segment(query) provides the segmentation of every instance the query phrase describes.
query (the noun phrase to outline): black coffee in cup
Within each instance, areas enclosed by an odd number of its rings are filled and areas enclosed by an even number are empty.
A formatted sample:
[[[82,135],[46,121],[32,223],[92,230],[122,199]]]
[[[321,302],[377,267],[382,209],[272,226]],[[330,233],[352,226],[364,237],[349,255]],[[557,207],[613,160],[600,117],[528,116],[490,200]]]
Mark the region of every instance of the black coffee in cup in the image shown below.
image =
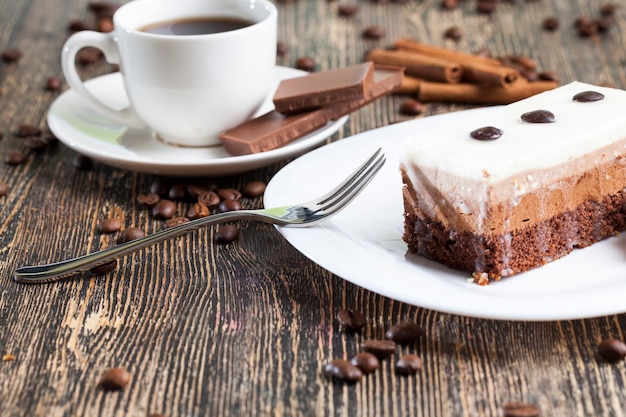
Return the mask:
[[[153,34],[185,36],[211,34],[230,31],[243,28],[256,23],[249,20],[236,17],[205,17],[203,18],[197,18],[179,19],[154,23],[141,28],[140,31]]]

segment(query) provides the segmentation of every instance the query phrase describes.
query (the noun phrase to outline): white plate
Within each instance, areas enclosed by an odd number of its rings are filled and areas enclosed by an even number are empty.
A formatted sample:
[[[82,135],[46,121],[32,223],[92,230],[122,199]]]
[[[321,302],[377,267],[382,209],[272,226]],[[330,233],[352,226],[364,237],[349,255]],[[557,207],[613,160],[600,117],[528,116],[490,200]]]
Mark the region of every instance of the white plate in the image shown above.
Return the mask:
[[[602,316],[626,311],[626,234],[611,238],[571,254],[546,266],[483,286],[468,281],[471,274],[454,270],[416,255],[408,254],[406,246],[402,240],[403,216],[400,175],[397,161],[399,145],[406,138],[444,123],[450,123],[471,112],[489,112],[488,108],[441,115],[392,125],[353,136],[308,153],[285,166],[268,184],[264,202],[268,208],[307,200],[321,194],[332,187],[378,147],[382,147],[387,156],[387,162],[379,174],[355,201],[336,216],[317,226],[305,229],[282,227],[277,228],[295,248],[327,270],[357,285],[399,301],[444,312],[473,317],[513,320],[563,320]]]
[[[277,149],[252,155],[234,156],[228,154],[222,146],[199,148],[186,148],[164,144],[155,138],[149,129],[129,129],[122,125],[111,122],[88,107],[71,89],[58,96],[48,111],[48,124],[52,132],[66,145],[80,153],[110,165],[130,170],[164,175],[185,176],[220,175],[236,173],[263,167],[287,158],[301,154],[320,144],[339,129],[347,120],[347,115],[289,144]],[[85,84],[90,91],[106,104],[116,108],[125,108],[128,104],[121,73],[112,73],[89,80]],[[257,114],[263,114],[273,108],[272,99],[273,93],[281,80],[306,75],[306,72],[290,68],[277,66],[275,74],[274,88]]]

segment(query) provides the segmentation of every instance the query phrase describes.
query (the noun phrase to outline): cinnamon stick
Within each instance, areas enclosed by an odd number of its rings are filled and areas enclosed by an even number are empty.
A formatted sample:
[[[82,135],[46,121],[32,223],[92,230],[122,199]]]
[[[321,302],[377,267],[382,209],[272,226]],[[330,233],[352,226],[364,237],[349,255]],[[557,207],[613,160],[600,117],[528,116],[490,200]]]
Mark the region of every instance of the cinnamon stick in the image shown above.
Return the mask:
[[[368,53],[366,59],[379,64],[405,67],[405,74],[419,78],[432,81],[451,83],[457,83],[461,80],[462,74],[462,69],[456,62],[452,62],[441,58],[412,53],[407,51],[378,49],[374,49]]]
[[[520,80],[509,87],[476,85],[476,84],[461,83],[453,85],[444,83],[437,83],[422,81],[419,87],[418,100],[425,102],[438,102],[461,103],[484,104],[492,105],[499,104],[508,104],[557,87],[559,83],[550,81],[544,81],[528,82],[524,80]]]
[[[497,66],[476,62],[471,62],[467,63],[462,63],[463,73],[462,82],[505,87],[513,85],[520,77],[520,72],[516,69],[504,66]]]
[[[481,56],[454,50],[432,45],[424,44],[414,40],[404,38],[394,42],[394,47],[401,50],[403,49],[427,55],[444,59],[451,61],[455,61],[463,65],[471,62],[475,62],[481,64],[496,66],[501,66],[502,64],[498,59]]]
[[[402,94],[413,94],[418,92],[420,83],[421,83],[421,79],[405,75],[404,74],[401,85],[395,93]]]

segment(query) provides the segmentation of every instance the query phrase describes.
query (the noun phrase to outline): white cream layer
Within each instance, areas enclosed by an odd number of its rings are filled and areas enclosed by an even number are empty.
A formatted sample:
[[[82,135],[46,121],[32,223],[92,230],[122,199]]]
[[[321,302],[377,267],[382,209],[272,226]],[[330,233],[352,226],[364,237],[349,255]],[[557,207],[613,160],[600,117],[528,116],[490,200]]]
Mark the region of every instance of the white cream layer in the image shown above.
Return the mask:
[[[468,116],[460,121],[416,136],[405,141],[401,147],[400,162],[407,167],[419,167],[445,173],[445,177],[457,177],[478,181],[487,185],[494,185],[505,179],[517,176],[521,173],[545,169],[560,165],[604,147],[626,137],[626,91],[576,82],[564,86],[494,110],[485,114]],[[520,115],[535,110],[550,110],[555,116],[556,122],[536,124],[523,122]],[[470,134],[474,129],[492,125],[504,131],[502,137],[492,141],[481,141],[471,138]],[[600,92],[605,96],[604,100],[593,102],[576,102],[572,100],[575,94],[589,90]]]

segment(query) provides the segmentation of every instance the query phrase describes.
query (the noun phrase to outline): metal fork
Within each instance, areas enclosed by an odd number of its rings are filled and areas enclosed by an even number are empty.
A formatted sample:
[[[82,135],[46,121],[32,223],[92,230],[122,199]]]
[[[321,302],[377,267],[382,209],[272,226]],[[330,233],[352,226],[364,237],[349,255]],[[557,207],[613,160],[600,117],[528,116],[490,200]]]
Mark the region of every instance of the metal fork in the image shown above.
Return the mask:
[[[38,266],[26,266],[17,269],[14,274],[15,281],[22,283],[49,283],[103,265],[128,254],[171,238],[182,235],[199,228],[230,221],[249,219],[283,226],[302,227],[307,227],[326,219],[340,211],[356,197],[374,177],[385,163],[385,156],[380,148],[341,183],[328,193],[309,202],[293,205],[266,209],[233,211],[213,215],[193,220],[186,223],[162,230],[150,235],[96,252],[60,262]]]

